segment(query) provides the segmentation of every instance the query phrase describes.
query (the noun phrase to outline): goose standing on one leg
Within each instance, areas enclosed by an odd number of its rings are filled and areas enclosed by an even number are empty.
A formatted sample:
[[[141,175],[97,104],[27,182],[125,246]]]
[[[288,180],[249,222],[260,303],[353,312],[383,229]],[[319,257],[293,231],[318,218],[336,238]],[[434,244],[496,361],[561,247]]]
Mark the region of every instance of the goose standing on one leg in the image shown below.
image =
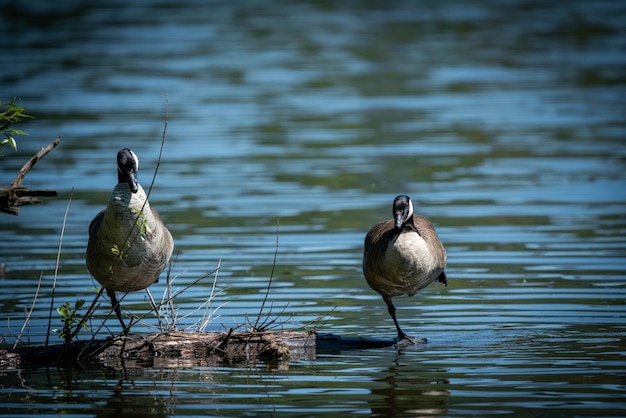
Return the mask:
[[[370,287],[381,295],[387,306],[398,332],[397,343],[404,340],[411,343],[417,342],[402,331],[397,321],[395,308],[392,302],[392,297],[405,294],[412,296],[435,280],[447,284],[445,269],[447,259],[445,250],[437,235],[431,221],[414,213],[413,204],[409,196],[401,195],[395,198],[393,205],[393,218],[374,225],[368,232],[365,238],[364,247],[363,272]]]
[[[116,297],[116,291],[125,292],[146,289],[157,280],[169,261],[173,251],[174,244],[172,236],[155,210],[150,208],[145,191],[137,181],[138,159],[134,152],[126,147],[117,153],[118,182],[111,194],[107,207],[95,216],[89,227],[89,239],[86,254],[86,264],[93,277],[105,288],[124,331],[128,333],[123,321],[119,303]]]

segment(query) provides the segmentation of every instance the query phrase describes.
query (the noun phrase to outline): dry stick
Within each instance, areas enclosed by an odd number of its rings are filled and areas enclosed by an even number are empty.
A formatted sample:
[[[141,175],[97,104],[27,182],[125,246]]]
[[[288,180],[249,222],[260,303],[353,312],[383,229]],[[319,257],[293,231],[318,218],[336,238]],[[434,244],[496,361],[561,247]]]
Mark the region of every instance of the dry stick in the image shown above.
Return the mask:
[[[65,227],[66,227],[66,222],[73,195],[74,187],[73,185],[72,187],[64,215],[58,248],[54,274],[52,288],[50,305],[47,331],[45,345],[47,348],[49,341],[50,331],[51,325],[52,313],[54,305],[55,292],[59,266]],[[82,325],[80,322],[78,326]]]
[[[210,311],[211,304],[215,296],[226,290],[222,289],[216,293],[215,290],[218,276],[218,272],[221,266],[221,259],[219,259],[217,268],[216,268],[211,291],[209,296],[207,300],[201,304],[194,310],[182,316],[181,319],[185,319],[202,309],[204,310],[203,316],[193,325],[188,328],[195,328],[197,325],[197,330],[202,333],[206,327],[210,323],[213,316],[221,307],[229,302],[224,302],[215,309]]]
[[[166,133],[168,122],[168,99],[166,96],[166,111],[165,118],[164,127],[162,135],[162,140],[160,148],[159,154],[153,176],[147,195],[146,201],[147,203],[149,195],[155,182],[156,177],[160,164],[164,147],[166,137]],[[143,207],[142,210],[143,212]]]
[[[315,324],[314,329],[318,328],[317,324],[325,318],[328,318],[319,326],[323,326],[326,325],[331,318],[330,319],[330,314],[331,314],[336,310],[337,306],[335,306],[326,314],[318,317],[308,323],[303,325],[298,328],[307,329],[310,325]]]
[[[269,292],[272,284],[273,278],[274,273],[276,265],[278,248],[279,234],[279,219],[277,219],[276,234],[276,241],[274,254],[272,267],[267,288],[266,291],[265,296],[258,314],[253,328],[256,330],[259,321],[263,311],[266,302],[268,298]]]
[[[214,279],[209,297],[208,301],[209,303],[206,308],[203,316],[204,320],[199,323],[198,328],[200,331],[204,331],[210,322],[213,315],[218,310],[223,306],[226,302],[219,306],[213,311],[209,313],[210,303],[215,295],[215,291],[217,279],[217,274],[216,272]],[[218,262],[218,270],[221,265],[221,258]],[[220,291],[218,294],[222,292]]]
[[[21,329],[13,346],[14,351],[21,339],[23,333],[26,327],[29,322],[37,300],[39,291],[40,290],[43,276],[43,272],[41,272],[33,301],[30,310],[27,315],[26,319]]]
[[[268,318],[264,321],[263,322],[257,330],[258,331],[263,331],[269,329],[269,327],[275,323],[285,312],[290,303],[290,300],[283,308],[275,317],[274,319],[270,320],[269,321],[269,316],[271,313],[273,309],[273,303],[268,314]],[[283,324],[293,318],[293,315],[290,315],[286,320],[282,322]]]
[[[170,301],[176,298],[183,293],[207,277],[211,275],[216,274],[219,270],[219,266],[217,268],[210,272],[195,280],[191,283],[187,285],[180,290],[174,293],[171,297],[157,305],[157,308],[160,308],[166,304],[170,303]],[[136,323],[142,320],[147,317],[150,313],[147,313],[138,317]]]
[[[207,305],[203,318],[207,318],[198,322],[197,328],[194,328],[199,332],[205,332],[207,326],[215,320],[219,319],[222,316],[220,315],[215,316],[216,312],[220,310],[224,306],[228,304],[227,300],[218,306],[212,311],[208,313],[209,305]],[[220,291],[218,294],[222,292]]]
[[[54,141],[42,149],[38,152],[26,163],[22,167],[12,182],[10,186],[15,187],[20,186],[23,180],[26,175],[36,163],[54,148],[59,144],[61,140],[61,136],[58,136]]]
[[[161,296],[161,306],[165,305],[166,295],[171,295],[171,286],[176,277],[172,278],[172,266],[173,262],[171,260],[170,262],[166,276],[166,287],[164,291]],[[164,311],[165,312],[161,312],[166,329],[172,328],[170,324],[173,324],[172,314],[170,311],[169,313]],[[165,329],[160,329],[161,333],[165,331]],[[156,306],[152,309],[157,309]],[[173,309],[173,306],[170,308]]]
[[[195,323],[198,324],[198,331],[202,331],[210,322],[212,315],[228,302],[225,302],[219,306],[214,311],[209,312],[210,305],[214,296],[223,292],[225,289],[220,290],[219,292],[215,293],[215,289],[219,271],[221,264],[221,259],[219,259],[217,268],[212,272],[205,275],[193,283],[196,283],[214,273],[214,278],[211,292],[207,300],[192,311],[179,318],[181,319],[185,319],[204,308],[205,313],[202,318]],[[153,309],[159,309],[164,306],[169,304],[168,310],[175,311],[173,300],[175,298],[192,286],[187,287],[182,291],[177,293],[173,296],[171,296],[171,283],[168,275],[168,285],[158,306],[153,306]],[[179,322],[178,316],[173,312],[170,319],[165,319],[168,330],[173,330]],[[163,332],[166,330],[161,326],[159,331]]]
[[[8,186],[0,187],[0,196],[5,206],[0,206],[0,211],[6,213],[14,215],[18,215],[20,211],[17,207],[28,203],[38,203],[37,196],[56,196],[57,192],[53,190],[41,190],[29,191],[21,185],[24,178],[36,163],[60,143],[61,137],[59,136],[51,143],[41,149],[23,165],[14,179]]]
[[[172,323],[172,327],[175,327],[176,323],[176,315],[175,308],[173,302],[171,290],[172,280],[170,280],[171,278],[171,263],[170,265],[170,271],[168,271],[168,273],[166,277],[166,284],[167,300],[169,300],[169,307],[171,318]],[[219,269],[219,264],[218,266],[218,271]]]
[[[146,291],[151,305],[156,314],[159,327],[162,331],[163,327],[161,317],[159,314],[155,301],[149,289],[150,288],[145,288]]]
[[[161,302],[158,306],[153,300],[152,307],[156,314],[159,321],[159,326],[160,332],[164,332],[167,330],[173,330],[176,322],[176,317],[173,303],[171,299],[171,287],[176,277],[172,278],[172,274],[173,264],[178,260],[176,255],[174,261],[170,261],[166,276],[166,287],[161,297]],[[164,311],[162,312],[160,308],[168,304],[169,300],[169,313]]]

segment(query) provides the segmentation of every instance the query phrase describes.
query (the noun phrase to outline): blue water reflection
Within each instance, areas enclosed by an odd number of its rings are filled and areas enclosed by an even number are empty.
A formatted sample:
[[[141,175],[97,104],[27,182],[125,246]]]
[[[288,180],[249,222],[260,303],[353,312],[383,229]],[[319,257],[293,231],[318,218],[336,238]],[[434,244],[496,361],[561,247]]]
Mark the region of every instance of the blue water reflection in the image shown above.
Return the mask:
[[[14,344],[42,276],[42,286],[22,342],[33,345],[45,341],[55,270],[57,281],[55,305],[95,295],[83,261],[89,221],[103,207],[116,180],[114,155],[120,147],[132,147],[140,157],[140,182],[149,187],[157,162],[167,115],[164,153],[150,198],[175,236],[177,250],[172,272],[177,290],[208,275],[176,300],[181,329],[196,329],[208,307],[212,320],[206,330],[217,331],[244,325],[260,311],[278,242],[277,263],[266,313],[278,329],[310,327],[347,336],[393,336],[393,326],[380,297],[368,288],[360,271],[362,241],[369,226],[389,215],[390,200],[398,193],[409,193],[421,212],[433,220],[448,252],[449,288],[434,284],[412,299],[398,299],[398,317],[409,334],[427,337],[430,343],[414,348],[318,353],[315,358],[278,364],[213,365],[195,364],[107,365],[82,369],[38,368],[1,373],[3,415],[119,416],[121,410],[134,416],[375,414],[457,416],[507,414],[534,416],[549,408],[551,414],[620,416],[623,395],[624,323],[626,316],[626,164],[624,3],[580,0],[560,3],[462,1],[379,4],[266,1],[236,4],[187,0],[173,4],[157,1],[93,3],[32,1],[5,5],[0,21],[5,66],[0,66],[0,101],[16,97],[36,119],[20,127],[31,135],[18,138],[18,151],[3,150],[0,172],[8,185],[25,160],[60,134],[63,143],[38,163],[25,179],[28,189],[56,189],[60,196],[22,209],[19,217],[0,216],[0,339]],[[158,326],[142,291],[128,295],[122,304],[129,313],[147,316],[135,332],[153,332]],[[93,319],[92,330],[104,322],[116,330],[102,308]],[[159,301],[167,290],[164,277],[150,289]],[[213,289],[213,270],[221,266]]]

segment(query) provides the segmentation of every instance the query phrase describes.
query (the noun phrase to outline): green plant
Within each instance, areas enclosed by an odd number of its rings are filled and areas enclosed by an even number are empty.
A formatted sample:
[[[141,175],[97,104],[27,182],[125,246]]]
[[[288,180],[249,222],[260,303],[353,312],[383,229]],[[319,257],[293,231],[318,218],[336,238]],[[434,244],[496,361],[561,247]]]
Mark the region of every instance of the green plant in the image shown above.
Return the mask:
[[[81,299],[76,301],[74,307],[71,307],[69,301],[55,309],[63,318],[63,330],[54,329],[53,331],[59,334],[59,336],[65,340],[66,345],[70,346],[72,337],[72,329],[75,324],[79,324],[78,329],[82,328],[89,329],[83,315],[77,312],[83,307],[85,300]]]
[[[15,104],[15,97],[11,102],[4,104],[4,106],[0,100],[0,131],[5,138],[0,140],[0,152],[4,146],[8,144],[14,149],[17,149],[17,144],[13,136],[14,135],[29,135],[25,132],[17,129],[11,128],[11,125],[21,122],[25,118],[35,118],[32,116],[24,113],[24,107]]]
[[[133,212],[137,214],[137,218],[135,222],[137,229],[138,227],[139,237],[143,240],[147,240],[147,235],[152,232],[148,226],[148,222],[145,216],[144,217],[143,206],[140,210],[133,207]]]
[[[147,220],[144,215],[142,210],[132,208],[133,212],[138,214],[135,224],[138,229],[138,235],[141,240],[146,240],[146,235],[152,232],[149,227]],[[127,252],[131,249],[134,239],[131,243],[128,239],[132,232],[132,230],[127,237],[124,244],[122,249],[118,244],[114,244],[111,248],[111,253],[117,256],[118,260],[122,261],[128,256]],[[109,272],[113,272],[114,266],[109,266]]]

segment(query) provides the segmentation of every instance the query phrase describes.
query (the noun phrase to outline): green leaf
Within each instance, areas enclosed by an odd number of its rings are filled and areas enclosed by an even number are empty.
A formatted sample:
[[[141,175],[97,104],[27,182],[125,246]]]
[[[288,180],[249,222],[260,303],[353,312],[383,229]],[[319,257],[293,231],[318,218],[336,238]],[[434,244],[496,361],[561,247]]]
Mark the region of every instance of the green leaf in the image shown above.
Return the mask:
[[[30,135],[28,133],[22,130],[10,128],[11,129],[9,129],[12,134],[26,135]]]

